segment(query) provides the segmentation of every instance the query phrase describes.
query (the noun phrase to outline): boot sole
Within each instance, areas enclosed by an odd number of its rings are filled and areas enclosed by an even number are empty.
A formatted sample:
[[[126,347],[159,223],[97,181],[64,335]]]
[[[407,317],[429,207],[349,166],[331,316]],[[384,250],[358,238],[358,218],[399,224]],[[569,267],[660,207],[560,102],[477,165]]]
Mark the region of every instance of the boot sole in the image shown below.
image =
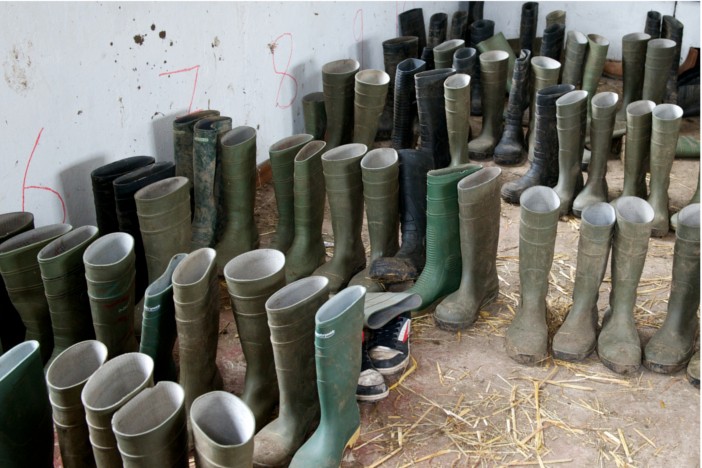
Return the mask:
[[[632,374],[636,372],[640,369],[640,365],[621,364],[615,363],[606,359],[605,359],[600,356],[600,360],[606,367],[615,372],[619,374],[627,375]]]
[[[547,359],[549,355],[533,355],[519,354],[508,351],[508,356],[516,362],[523,365],[535,365],[540,363]]]
[[[654,372],[662,374],[670,374],[675,373],[687,367],[689,361],[689,357],[682,362],[675,364],[664,364],[656,363],[646,359],[643,359],[643,365],[648,369]]]
[[[389,390],[386,390],[386,391],[380,394],[374,395],[356,395],[356,400],[360,402],[373,402],[381,400],[386,398],[389,394]]]
[[[595,350],[597,346],[593,346],[592,348],[587,351],[579,353],[574,353],[566,351],[562,351],[552,348],[552,356],[557,359],[570,362],[577,361],[581,361],[585,359],[592,354]]]

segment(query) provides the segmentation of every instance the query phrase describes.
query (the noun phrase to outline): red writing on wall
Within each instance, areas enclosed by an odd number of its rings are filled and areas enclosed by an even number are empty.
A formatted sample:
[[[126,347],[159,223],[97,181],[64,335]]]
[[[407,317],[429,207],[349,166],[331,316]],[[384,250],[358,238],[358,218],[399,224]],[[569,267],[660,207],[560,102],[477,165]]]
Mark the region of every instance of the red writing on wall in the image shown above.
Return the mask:
[[[22,184],[21,201],[21,207],[22,211],[25,211],[25,198],[27,190],[37,190],[48,191],[57,197],[61,205],[62,211],[62,224],[66,221],[67,212],[64,200],[60,193],[52,188],[41,185],[27,185],[27,178],[30,166],[33,160],[34,155],[42,135],[44,128],[41,128],[37,136],[35,141],[25,168]]]
[[[188,108],[188,113],[192,112],[192,107],[197,87],[199,72],[200,65],[196,65],[194,66],[177,70],[159,73],[159,77],[188,72],[195,71],[193,85],[189,103]]]
[[[293,38],[291,33],[287,32],[278,36],[270,43],[268,45],[271,54],[273,69],[275,74],[280,76],[275,102],[275,106],[282,109],[286,109],[292,106],[297,96],[298,90],[298,83],[294,76],[288,73],[293,53]],[[283,70],[281,71],[278,66],[276,59],[277,54],[276,53],[279,49],[280,45],[286,42],[288,43],[288,52],[287,61]],[[293,88],[292,97],[286,103],[281,103],[281,98],[282,88],[286,78],[291,80]]]
[[[363,23],[363,9],[358,9],[354,17],[353,24],[353,32],[354,38],[358,44],[360,42],[360,55],[359,60],[360,64],[360,68],[363,69],[364,58],[363,41],[364,30]]]

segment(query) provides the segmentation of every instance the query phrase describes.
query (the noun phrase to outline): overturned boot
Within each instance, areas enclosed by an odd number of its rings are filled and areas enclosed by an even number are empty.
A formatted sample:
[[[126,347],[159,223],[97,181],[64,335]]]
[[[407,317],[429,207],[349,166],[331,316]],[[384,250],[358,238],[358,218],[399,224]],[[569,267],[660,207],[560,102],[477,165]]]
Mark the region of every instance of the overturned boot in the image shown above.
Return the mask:
[[[471,160],[483,160],[492,158],[494,150],[502,134],[503,122],[504,92],[504,84],[506,79],[509,54],[500,50],[483,52],[478,59],[480,59],[482,90],[481,96],[482,108],[482,128],[479,136],[468,143],[468,153]]]
[[[581,169],[581,165],[584,148],[587,118],[587,93],[581,90],[569,92],[560,98],[556,102],[558,141],[559,148],[558,157],[558,182],[554,188],[560,199],[559,216],[566,216],[570,212],[574,198],[583,187],[583,179]]]
[[[578,31],[568,31],[566,38],[565,55],[562,71],[561,83],[574,85],[578,89],[582,81],[583,71],[583,66],[588,46],[588,41],[586,36],[582,33]]]
[[[494,150],[493,158],[496,163],[502,165],[513,165],[521,163],[526,153],[525,148],[524,134],[522,128],[522,120],[525,109],[528,107],[527,96],[531,54],[529,50],[522,49],[520,54],[515,63],[505,120],[504,130],[498,144]]]
[[[377,135],[378,125],[381,116],[385,105],[390,81],[389,75],[383,71],[379,70],[364,70],[357,73],[355,76],[354,121],[353,142],[363,144],[370,148],[375,140]]]
[[[449,143],[449,151],[451,159],[449,166],[455,166],[468,163],[468,148],[467,143],[470,132],[469,118],[470,114],[470,76],[463,74],[457,74],[450,77],[444,82],[446,114]]]
[[[352,59],[346,59],[326,63],[322,68],[322,75],[325,109],[327,120],[326,131],[324,139],[327,144],[327,150],[351,142],[353,132],[354,78],[360,67],[360,63]]]
[[[447,68],[420,72],[415,75],[415,84],[420,130],[420,137],[421,143],[420,150],[433,155],[435,168],[447,167],[450,162],[450,157],[448,145],[448,134],[446,118],[444,92],[444,83],[447,78],[455,74],[455,69]]]
[[[423,61],[415,58],[408,58],[398,64],[395,79],[394,102],[394,110],[392,136],[392,147],[397,150],[414,147],[415,137],[413,128],[417,115],[417,101],[415,87],[415,75],[425,70],[427,64]]]

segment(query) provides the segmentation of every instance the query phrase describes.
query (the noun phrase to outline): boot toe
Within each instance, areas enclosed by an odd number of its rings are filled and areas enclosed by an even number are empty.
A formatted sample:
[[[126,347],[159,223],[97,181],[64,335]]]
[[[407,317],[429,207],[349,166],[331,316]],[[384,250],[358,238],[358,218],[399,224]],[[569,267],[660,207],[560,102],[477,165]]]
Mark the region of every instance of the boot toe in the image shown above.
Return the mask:
[[[562,333],[560,331],[553,337],[552,352],[554,358],[566,361],[580,361],[585,359],[596,349],[596,341],[593,336],[592,339],[580,339],[577,335]]]
[[[658,373],[667,374],[673,373],[683,369],[688,362],[693,352],[693,348],[689,347],[685,350],[685,343],[681,338],[676,341],[665,342],[654,335],[645,348],[644,353],[643,362],[644,366],[650,370]]]
[[[515,328],[509,328],[505,338],[505,349],[510,358],[521,364],[528,365],[534,365],[544,360],[548,357],[547,346],[547,334],[539,332],[538,330],[527,330]]]
[[[472,312],[470,308],[466,307],[464,303],[458,299],[455,293],[446,297],[441,303],[436,306],[434,317],[436,325],[441,329],[449,331],[459,331],[470,327],[477,320],[477,310]]]
[[[253,466],[262,468],[279,467],[287,466],[291,460],[295,450],[287,439],[279,434],[271,431],[267,431],[265,428],[257,434],[254,439]]]
[[[641,363],[641,347],[631,343],[623,343],[615,343],[608,346],[599,344],[597,350],[600,359],[605,366],[617,373],[622,374],[631,374],[639,370]]]

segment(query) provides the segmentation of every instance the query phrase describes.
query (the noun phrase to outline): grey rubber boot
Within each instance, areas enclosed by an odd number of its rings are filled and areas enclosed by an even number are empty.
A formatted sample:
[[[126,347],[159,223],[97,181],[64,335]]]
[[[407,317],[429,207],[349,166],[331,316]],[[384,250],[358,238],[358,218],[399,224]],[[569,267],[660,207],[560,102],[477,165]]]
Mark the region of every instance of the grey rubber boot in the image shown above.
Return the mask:
[[[598,300],[600,287],[606,270],[617,214],[611,205],[604,203],[597,203],[587,207],[582,214],[577,252],[577,260],[572,305],[565,320],[554,337],[552,344],[552,353],[554,358],[569,361],[577,361],[587,358],[597,347]]]
[[[127,353],[109,360],[92,374],[85,385],[81,393],[81,400],[85,410],[93,452],[97,466],[101,468],[119,468],[123,465],[111,424],[112,418],[115,413],[143,390],[153,386],[153,359],[141,353]]]
[[[304,122],[305,126],[305,133],[312,135],[315,140],[321,140],[324,136],[326,128],[326,113],[324,105],[324,93],[320,92],[314,92],[305,95],[302,100]]]
[[[287,466],[295,453],[303,443],[307,434],[315,427],[319,417],[319,402],[316,386],[314,318],[318,310],[328,299],[328,281],[325,277],[313,276],[299,280],[279,290],[266,301],[266,309],[270,326],[270,340],[273,346],[276,372],[280,389],[280,403],[279,416],[257,433],[254,439],[254,462],[256,466],[274,467]]]
[[[698,171],[698,176],[697,187],[695,192],[686,206],[695,203],[700,203],[700,174]],[[672,215],[670,219],[670,229],[675,230],[677,229],[678,219],[678,212]]]
[[[255,424],[254,417],[247,405],[234,395],[223,391],[213,391],[198,397],[193,403],[189,418],[190,424],[193,428],[195,451],[195,465],[199,468],[218,468],[222,467],[241,468],[248,468],[252,466],[253,460]]]
[[[493,158],[496,163],[502,165],[512,165],[521,163],[526,153],[522,122],[524,111],[528,106],[527,97],[530,73],[531,51],[522,49],[518,58],[515,63],[514,72],[512,78],[512,85],[509,95],[508,105],[505,114],[505,126],[499,142],[495,148]]]
[[[469,163],[467,142],[470,132],[469,118],[470,114],[470,76],[461,73],[451,76],[444,81],[444,91],[448,137],[449,141],[449,151],[451,159],[449,166],[454,166]]]
[[[285,285],[285,256],[275,249],[259,249],[237,256],[226,264],[224,272],[232,308],[243,353],[246,360],[246,373],[243,393],[241,398],[252,411],[256,420],[256,428],[259,430],[272,419],[273,411],[278,403],[279,395],[275,366],[265,305],[268,298]]]
[[[504,36],[502,32],[498,32],[491,37],[477,44],[477,49],[481,54],[490,51],[502,51],[508,53],[508,58],[507,69],[505,79],[506,92],[509,93],[511,89],[513,72],[516,59],[516,55]],[[481,71],[481,77],[482,75],[482,69]]]
[[[583,72],[582,85],[581,89],[588,92],[588,118],[592,117],[592,108],[591,103],[597,93],[597,88],[604,69],[610,43],[608,39],[600,35],[594,34],[588,34],[588,45]]]
[[[666,86],[665,103],[678,104],[678,93],[677,95],[678,86],[677,82],[680,59],[684,25],[674,16],[664,15],[662,19],[661,33],[661,37],[674,41],[676,45],[671,66],[668,72],[668,77]]]
[[[546,298],[548,290],[548,279],[553,259],[558,221],[560,200],[553,189],[542,186],[535,186],[524,191],[521,196],[519,256],[520,296],[519,307],[505,335],[505,349],[510,358],[521,364],[531,365],[539,363],[548,357],[548,332],[546,319],[547,309]]]
[[[536,99],[538,91],[557,84],[560,72],[561,66],[560,62],[547,57],[539,56],[531,58],[531,75],[529,97],[529,119],[528,142],[528,159],[532,162],[535,140],[536,112]]]
[[[660,12],[652,10],[647,12],[644,32],[650,35],[654,39],[660,38],[662,16],[661,16]]]
[[[326,63],[322,68],[322,79],[327,121],[325,138],[328,150],[351,142],[353,129],[354,88],[355,76],[361,66],[358,61],[351,59],[344,59]]]
[[[360,71],[355,75],[354,98],[354,121],[353,142],[363,144],[370,148],[376,138],[379,121],[385,107],[387,94],[390,81],[390,76],[385,71],[368,69]]]
[[[559,153],[558,154],[558,166],[559,170],[558,181],[554,189],[560,200],[559,216],[567,216],[571,209],[575,197],[583,186],[583,179],[581,169],[581,165],[585,142],[585,137],[587,122],[587,91],[577,90],[564,95],[556,101],[557,124]]]
[[[642,99],[646,100],[650,100],[657,104],[663,103],[665,96],[668,73],[671,68],[676,47],[676,43],[668,39],[661,38],[650,40],[647,46],[643,84]]]
[[[433,48],[434,64],[436,69],[447,68],[451,68],[452,66],[454,53],[458,50],[465,47],[465,40],[456,38],[445,41]]]
[[[472,325],[478,317],[480,309],[495,299],[498,293],[498,282],[496,262],[500,220],[500,199],[499,194],[501,169],[497,167],[487,167],[464,178],[457,184],[460,228],[460,248],[462,260],[461,282],[458,290],[448,295],[435,309],[434,318],[438,328],[454,331],[465,329]]]
[[[611,275],[612,279],[609,306],[605,313],[601,331],[598,338],[597,352],[602,363],[615,372],[623,374],[631,374],[639,370],[641,362],[641,345],[634,318],[634,311],[637,295],[637,289],[645,261],[649,241],[651,225],[655,212],[646,201],[636,197],[624,197],[619,199],[616,208],[617,217],[612,246]]]
[[[646,51],[648,43],[651,38],[648,34],[642,33],[630,33],[622,37],[622,57],[623,79],[623,89],[622,106],[616,117],[617,121],[627,121],[627,111],[629,104],[642,99],[643,84],[645,69]]]
[[[49,398],[53,412],[53,419],[56,430],[63,466],[67,468],[96,467],[96,463],[89,438],[89,431],[85,416],[85,411],[81,399],[81,393],[90,376],[96,372],[107,360],[107,348],[101,342],[94,340],[88,340],[73,345],[60,354],[47,369],[46,380],[49,392]]]
[[[578,31],[570,30],[566,36],[565,54],[562,70],[561,84],[571,84],[578,88],[582,82],[584,61],[588,46],[588,41],[587,36]]]
[[[479,136],[469,142],[468,147],[469,157],[474,160],[483,160],[492,158],[494,150],[502,134],[503,126],[504,95],[505,91],[503,86],[506,79],[507,73],[509,54],[500,50],[483,52],[479,57],[481,70],[482,129]]]
[[[390,80],[388,86],[384,109],[378,123],[377,140],[387,140],[391,138],[393,128],[394,116],[394,106],[395,98],[394,93],[396,80],[397,68],[399,64],[407,59],[413,59],[418,57],[418,38],[415,36],[401,36],[382,41],[384,70],[389,76]]]
[[[644,350],[643,364],[650,370],[667,374],[679,371],[685,367],[694,352],[695,337],[700,324],[696,314],[700,300],[700,203],[695,203],[684,208],[680,212],[673,259],[671,288],[665,320],[661,327],[648,342]]]

